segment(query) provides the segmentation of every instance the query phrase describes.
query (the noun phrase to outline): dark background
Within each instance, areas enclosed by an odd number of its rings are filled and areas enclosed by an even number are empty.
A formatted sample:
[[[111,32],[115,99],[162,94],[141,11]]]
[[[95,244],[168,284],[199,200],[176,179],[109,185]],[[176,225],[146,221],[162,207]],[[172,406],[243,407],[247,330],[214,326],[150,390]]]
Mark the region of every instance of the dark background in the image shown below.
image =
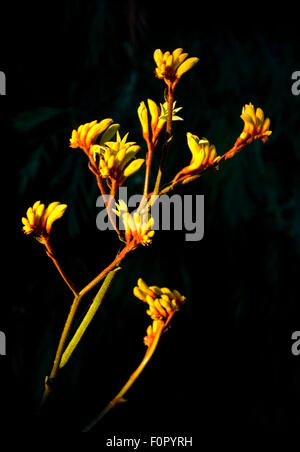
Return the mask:
[[[164,336],[150,364],[128,394],[129,402],[109,413],[93,431],[98,433],[101,445],[110,432],[136,436],[141,432],[182,435],[192,434],[196,443],[207,433],[225,431],[234,437],[239,432],[294,432],[300,427],[300,357],[291,354],[292,332],[299,331],[300,197],[299,157],[300,147],[299,109],[300,96],[293,96],[291,74],[300,68],[299,33],[297,24],[292,23],[293,7],[286,4],[284,11],[258,8],[250,11],[242,5],[231,9],[213,5],[209,10],[197,3],[118,1],[64,1],[37,6],[30,3],[2,14],[1,67],[7,78],[7,95],[0,98],[2,119],[2,212],[3,262],[0,328],[7,336],[7,357],[0,356],[1,376],[5,379],[1,387],[2,424],[16,431],[80,432],[119,390],[144,355],[143,335],[149,322],[143,305],[131,293],[140,275],[150,284],[177,289],[187,296],[186,306],[175,317],[171,329]],[[183,232],[157,232],[150,248],[140,248],[128,257],[103,305],[59,379],[56,396],[44,412],[37,414],[45,376],[50,372],[57,344],[72,298],[39,244],[22,233],[21,218],[37,198],[46,203],[58,200],[69,205],[64,218],[56,223],[52,230],[53,246],[72,278],[81,288],[113,259],[120,245],[112,232],[99,232],[95,226],[97,187],[82,151],[68,148],[71,130],[90,120],[112,117],[120,125],[121,136],[130,130],[130,138],[142,145],[140,156],[146,153],[136,112],[140,102],[149,97],[160,103],[163,98],[163,83],[154,77],[153,50],[172,50],[178,47],[201,59],[196,67],[182,78],[176,92],[177,105],[183,107],[184,122],[174,124],[174,137],[168,162],[168,173],[171,178],[190,158],[185,135],[187,131],[209,138],[221,155],[230,148],[242,130],[241,107],[250,102],[261,107],[271,119],[272,136],[267,144],[253,143],[235,158],[225,163],[218,173],[207,175],[178,193],[205,194],[205,236],[200,242],[185,242]],[[143,183],[142,172],[127,183],[131,193],[139,193]],[[77,319],[78,323],[86,311],[91,297],[85,297]]]

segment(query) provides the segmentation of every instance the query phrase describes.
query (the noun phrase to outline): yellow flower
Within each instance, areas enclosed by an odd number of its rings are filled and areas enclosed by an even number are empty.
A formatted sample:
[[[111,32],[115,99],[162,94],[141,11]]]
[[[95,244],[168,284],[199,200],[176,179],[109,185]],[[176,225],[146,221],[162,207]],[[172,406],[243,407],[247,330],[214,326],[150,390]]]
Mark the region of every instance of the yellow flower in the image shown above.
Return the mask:
[[[134,159],[136,154],[141,147],[134,142],[127,142],[128,133],[121,139],[118,130],[117,132],[116,141],[107,141],[102,145],[93,145],[91,148],[91,152],[96,162],[97,155],[99,155],[99,163],[98,161],[99,172],[102,178],[109,178],[115,180],[119,186],[123,184],[126,179],[133,174],[138,171],[144,162],[144,159]]]
[[[141,123],[143,136],[146,140],[149,136],[148,115],[148,112],[145,104],[144,101],[142,101],[139,106],[138,111],[138,116]]]
[[[153,56],[156,64],[155,73],[156,77],[164,80],[166,84],[170,85],[174,88],[183,74],[192,68],[200,59],[194,57],[186,59],[189,53],[183,53],[183,48],[178,48],[172,52],[172,54],[168,51],[164,53],[159,49],[156,49]]]
[[[176,289],[172,291],[166,287],[160,288],[156,286],[148,286],[140,277],[136,285],[133,290],[134,295],[141,300],[147,303],[149,307],[146,312],[150,316],[152,320],[158,320],[167,319],[169,315],[173,314],[181,308],[185,301],[185,297],[180,294]]]
[[[49,204],[47,208],[45,208],[45,205],[40,203],[40,201],[36,201],[33,206],[28,208],[26,215],[27,216],[22,218],[23,230],[25,234],[33,234],[42,239],[47,237],[50,233],[52,226],[53,222],[60,218],[64,213],[67,207],[67,204],[61,204],[58,202],[53,202]]]
[[[139,212],[136,211],[132,214],[129,213],[128,208],[126,204],[123,200],[119,200],[119,204],[116,203],[117,210],[113,211],[122,219],[125,230],[125,236],[126,244],[133,241],[137,244],[141,244],[145,246],[150,244],[155,232],[153,229],[154,221],[148,212],[147,206]]]
[[[211,165],[218,162],[221,157],[216,155],[216,149],[214,145],[209,143],[209,141],[205,138],[199,139],[199,137],[188,132],[187,135],[187,140],[189,148],[192,154],[192,158],[190,164],[184,168],[177,174],[173,180],[174,182],[179,179],[180,176],[185,175],[189,175],[197,173],[205,169]]]
[[[252,139],[260,139],[264,142],[268,141],[268,137],[273,133],[269,130],[270,124],[270,119],[264,117],[264,113],[262,109],[257,107],[256,111],[254,107],[251,103],[245,105],[242,110],[241,118],[243,119],[244,123],[244,127],[243,131],[240,136],[240,140],[244,141],[252,137]]]
[[[156,103],[153,100],[149,99],[147,101],[150,114],[151,118],[151,127],[152,135],[154,135],[158,127],[159,118],[161,113],[160,109]],[[166,122],[166,120],[163,120],[160,128],[161,130]]]
[[[167,121],[168,109],[168,105],[166,101],[164,104],[160,104],[160,108],[153,100],[149,99],[147,101],[150,114],[151,118],[151,122],[152,142],[155,143],[161,131],[164,127]],[[142,126],[142,130],[144,138],[147,139],[149,136],[149,128],[148,111],[145,102],[141,102],[138,111],[138,115]],[[176,100],[173,104],[172,117],[172,121],[183,120],[182,118],[176,115],[183,107],[176,108]]]
[[[150,347],[153,341],[159,327],[163,325],[163,320],[153,320],[152,325],[149,325],[146,331],[147,335],[144,338],[144,344],[148,347]]]
[[[108,118],[103,120],[98,123],[97,120],[79,126],[78,130],[73,130],[72,135],[70,141],[70,148],[81,148],[85,153],[89,154],[90,147],[95,144],[97,139],[102,132],[103,134],[100,141],[101,145],[112,138],[116,132],[119,126],[118,124],[112,124],[113,120],[110,118]]]

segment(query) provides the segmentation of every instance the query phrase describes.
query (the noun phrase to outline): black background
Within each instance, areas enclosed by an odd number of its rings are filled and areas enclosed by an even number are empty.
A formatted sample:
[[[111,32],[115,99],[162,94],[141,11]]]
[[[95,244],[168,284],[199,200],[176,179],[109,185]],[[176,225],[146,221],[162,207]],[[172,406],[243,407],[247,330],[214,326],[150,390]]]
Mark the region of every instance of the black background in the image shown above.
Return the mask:
[[[292,333],[299,330],[299,294],[300,224],[299,155],[300,149],[299,114],[300,96],[291,95],[292,73],[300,69],[299,26],[291,21],[294,6],[286,5],[283,12],[268,6],[249,9],[241,4],[230,9],[191,3],[119,1],[64,2],[12,7],[1,16],[1,68],[7,77],[7,95],[0,98],[2,119],[2,220],[3,269],[0,328],[7,336],[7,356],[0,356],[3,425],[18,431],[80,432],[118,391],[138,364],[145,350],[142,339],[148,323],[144,305],[131,294],[139,276],[149,283],[177,289],[187,296],[186,307],[177,315],[148,367],[128,394],[128,402],[110,413],[95,429],[102,443],[111,434],[161,433],[192,434],[196,442],[208,432],[225,431],[234,437],[239,432],[295,432],[300,426],[300,357],[291,354]],[[242,130],[241,107],[250,101],[270,115],[273,134],[267,144],[253,143],[234,159],[226,162],[217,174],[209,174],[178,192],[205,195],[205,236],[200,242],[185,242],[184,232],[158,232],[149,248],[139,249],[127,258],[106,300],[59,379],[56,395],[46,410],[37,413],[45,376],[50,371],[58,341],[72,298],[39,244],[22,233],[21,217],[37,199],[47,203],[57,199],[70,205],[63,219],[53,226],[53,245],[71,277],[81,288],[113,259],[120,244],[111,232],[99,232],[95,227],[97,187],[83,154],[68,147],[71,131],[83,123],[110,116],[120,125],[121,136],[130,130],[130,138],[142,145],[141,157],[145,152],[136,111],[140,101],[151,98],[158,102],[163,100],[163,83],[154,77],[153,50],[172,50],[178,47],[201,59],[196,67],[183,77],[175,96],[185,122],[174,124],[174,137],[168,163],[168,174],[171,178],[189,159],[185,131],[206,137],[216,145],[219,155],[230,148]],[[138,175],[127,185],[133,194],[141,190],[143,176]],[[87,296],[77,318],[78,323],[89,305]]]

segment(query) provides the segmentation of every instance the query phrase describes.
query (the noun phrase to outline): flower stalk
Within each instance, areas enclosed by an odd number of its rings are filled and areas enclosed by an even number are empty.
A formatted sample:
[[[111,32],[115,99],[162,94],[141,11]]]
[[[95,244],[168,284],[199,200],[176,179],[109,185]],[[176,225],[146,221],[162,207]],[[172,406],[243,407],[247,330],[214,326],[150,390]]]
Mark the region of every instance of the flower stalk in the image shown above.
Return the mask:
[[[115,269],[122,261],[129,252],[133,250],[135,246],[132,244],[128,244],[130,245],[125,246],[112,262],[88,284],[82,289],[74,299],[72,304],[59,342],[51,372],[49,376],[50,377],[46,377],[44,393],[43,395],[41,404],[43,405],[46,401],[52,391],[55,380],[59,371],[60,364],[66,345],[75,316],[81,301],[84,296],[99,283],[102,279],[106,277],[108,273]]]
[[[106,190],[104,185],[103,180],[100,174],[96,174],[96,178],[97,182],[99,188],[104,201],[105,207],[106,208],[108,217],[110,221],[120,240],[121,240],[121,233],[116,223],[114,216],[112,215],[111,204],[116,192],[116,184],[114,183],[111,190],[109,202],[108,203],[106,199],[107,195]]]
[[[112,284],[114,278],[117,271],[122,268],[118,267],[117,268],[109,272],[106,277],[102,285],[94,299],[89,309],[73,337],[70,341],[63,354],[59,366],[60,368],[64,367],[67,363],[82,337],[87,328],[93,319],[103,300]]]
[[[127,402],[124,397],[129,390],[140,375],[150,360],[154,353],[156,349],[162,334],[165,327],[164,322],[160,322],[160,324],[153,340],[151,344],[147,349],[145,354],[141,362],[135,371],[131,375],[128,380],[119,392],[107,405],[95,419],[87,426],[81,431],[85,432],[89,432],[109,411],[121,403]]]
[[[131,375],[125,384],[119,392],[106,406],[101,412],[82,432],[88,432],[113,408],[126,401],[124,397],[140,375],[153,355],[156,349],[162,334],[167,328],[173,316],[185,303],[185,297],[176,290],[171,291],[168,287],[148,286],[140,277],[137,282],[137,286],[133,290],[133,294],[140,300],[146,303],[149,307],[147,313],[153,321],[147,328],[147,334],[143,340],[147,348],[146,352],[141,362],[135,371]]]
[[[77,290],[74,284],[67,276],[64,270],[58,260],[54,252],[50,243],[50,239],[48,235],[43,241],[44,247],[45,245],[46,252],[48,256],[52,261],[57,269],[62,278],[66,284],[70,289],[76,298],[78,294]]]

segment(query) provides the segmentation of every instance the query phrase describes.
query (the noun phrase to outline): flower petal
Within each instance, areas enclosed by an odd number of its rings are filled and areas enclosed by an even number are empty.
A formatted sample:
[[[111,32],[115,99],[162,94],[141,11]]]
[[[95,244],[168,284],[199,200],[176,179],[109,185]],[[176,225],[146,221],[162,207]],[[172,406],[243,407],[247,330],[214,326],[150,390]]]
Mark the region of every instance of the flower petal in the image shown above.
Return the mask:
[[[106,118],[99,123],[94,124],[89,130],[86,136],[85,143],[87,148],[88,147],[89,147],[94,140],[103,132],[107,129],[112,122],[113,120],[110,118]]]
[[[126,178],[138,171],[140,169],[144,162],[144,159],[137,159],[133,161],[124,169],[123,174],[125,178]]]
[[[65,204],[60,204],[51,212],[47,219],[46,224],[46,230],[49,235],[53,222],[62,217],[67,207],[67,205]]]
[[[158,67],[159,66],[160,66],[163,61],[163,54],[161,50],[162,49],[156,49],[154,52],[153,56],[155,61]]]
[[[177,79],[178,77],[179,79],[182,75],[193,67],[195,66],[195,65],[199,60],[199,58],[193,57],[191,57],[184,61],[178,68],[176,72]]]

